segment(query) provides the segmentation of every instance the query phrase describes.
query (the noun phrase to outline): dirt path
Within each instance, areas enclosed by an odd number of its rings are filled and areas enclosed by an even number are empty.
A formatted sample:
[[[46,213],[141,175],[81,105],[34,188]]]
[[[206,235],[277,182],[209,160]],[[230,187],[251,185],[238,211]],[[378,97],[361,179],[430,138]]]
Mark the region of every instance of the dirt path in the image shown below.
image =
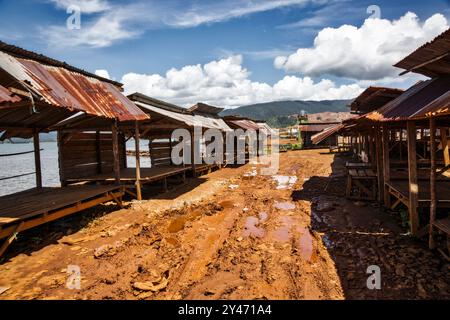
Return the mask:
[[[403,235],[393,216],[370,206],[366,207],[342,199],[342,164],[331,155],[312,150],[282,153],[279,177],[259,175],[259,168],[249,164],[239,168],[226,168],[199,179],[191,180],[187,185],[148,201],[131,203],[129,209],[119,210],[113,206],[103,208],[108,214],[92,212],[25,233],[8,253],[8,260],[0,265],[0,286],[9,289],[0,294],[1,299],[293,299],[312,299],[450,297],[448,266],[421,244]],[[381,265],[384,290],[368,290],[366,286],[366,267],[374,264]],[[78,266],[81,273],[81,289],[68,289],[66,285],[69,265]],[[435,277],[435,281],[427,281],[428,275]]]

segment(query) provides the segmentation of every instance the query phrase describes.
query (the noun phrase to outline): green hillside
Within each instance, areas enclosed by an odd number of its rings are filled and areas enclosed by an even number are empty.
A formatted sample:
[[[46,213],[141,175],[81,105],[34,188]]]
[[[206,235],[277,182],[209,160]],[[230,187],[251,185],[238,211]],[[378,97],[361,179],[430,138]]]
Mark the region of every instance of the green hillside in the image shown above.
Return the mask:
[[[231,115],[237,115],[259,120],[264,120],[274,127],[283,127],[295,124],[295,119],[289,118],[290,115],[299,114],[303,111],[309,114],[313,113],[328,112],[348,112],[349,110],[347,106],[352,100],[326,100],[324,101],[280,101],[243,106],[235,109],[230,109],[224,110],[221,114],[222,116]]]

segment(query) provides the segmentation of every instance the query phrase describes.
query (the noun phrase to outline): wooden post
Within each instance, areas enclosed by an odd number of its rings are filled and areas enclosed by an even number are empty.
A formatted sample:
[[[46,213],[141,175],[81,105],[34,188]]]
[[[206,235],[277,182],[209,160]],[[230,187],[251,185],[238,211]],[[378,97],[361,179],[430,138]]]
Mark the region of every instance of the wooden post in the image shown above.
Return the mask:
[[[440,128],[440,133],[443,151],[444,156],[445,166],[446,166],[450,165],[450,155],[448,143],[447,132],[447,128]],[[430,124],[431,126],[431,123]]]
[[[100,136],[100,132],[98,131],[96,131],[96,153],[97,169],[97,173],[102,173],[102,166],[101,149],[101,144],[100,146],[101,141]]]
[[[120,167],[118,139],[117,126],[116,122],[114,122],[111,127],[112,135],[113,156],[114,158],[114,165],[115,181],[118,186],[120,183]]]
[[[376,160],[377,170],[378,192],[378,198],[379,204],[383,202],[384,178],[383,180],[383,160],[382,141],[381,130],[379,125],[376,125],[375,128],[374,132],[375,136],[375,148]]]
[[[139,124],[137,120],[135,123],[135,138],[134,136],[135,142],[135,149],[136,169],[136,183],[135,181],[136,188],[137,200],[140,201],[142,200],[141,186],[140,161],[140,139]]]
[[[411,232],[414,235],[416,235],[418,230],[419,225],[418,206],[418,197],[419,191],[417,173],[417,166],[416,143],[416,126],[414,121],[407,121],[407,134],[408,156],[409,187],[409,212]]]
[[[38,188],[42,188],[42,174],[41,167],[40,148],[39,133],[36,129],[33,135],[34,149],[35,164],[36,180],[36,187]]]
[[[61,185],[63,187],[67,186],[67,184],[65,176],[64,162],[63,151],[62,153],[64,141],[63,140],[63,134],[61,131],[57,131],[57,139],[58,157],[59,173]]]
[[[435,118],[431,117],[430,120],[430,157],[431,161],[430,176],[430,201],[431,199],[430,208],[429,235],[429,248],[433,250],[436,246],[434,239],[433,232],[433,227],[436,216],[437,201],[436,188],[436,154],[437,150],[436,145],[436,125]],[[441,139],[443,132],[441,128]]]
[[[194,137],[194,133],[193,128],[191,131],[190,129],[191,145],[191,164],[193,172],[193,177],[196,177],[196,173],[195,158],[195,146]]]
[[[389,144],[389,140],[390,138],[388,125],[383,123],[382,128],[382,137],[383,159],[383,171],[384,189],[383,187],[384,193],[384,203],[386,207],[390,208],[390,195],[388,187],[387,188],[386,183],[390,182],[390,165]]]

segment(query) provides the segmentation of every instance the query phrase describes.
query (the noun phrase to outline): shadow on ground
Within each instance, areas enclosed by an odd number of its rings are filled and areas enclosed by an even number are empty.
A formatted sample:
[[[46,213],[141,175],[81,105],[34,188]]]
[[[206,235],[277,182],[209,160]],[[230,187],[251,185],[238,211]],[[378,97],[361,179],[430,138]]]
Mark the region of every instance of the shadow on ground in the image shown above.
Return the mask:
[[[349,201],[345,197],[345,162],[349,159],[343,156],[336,155],[332,167],[332,174],[328,177],[312,177],[304,183],[303,188],[292,193],[293,201],[305,200],[311,202],[311,221],[312,231],[322,235],[323,242],[335,264],[345,295],[346,299],[450,299],[450,265],[440,257],[438,253],[431,252],[427,247],[426,242],[410,237],[401,226],[401,220],[398,214],[385,210],[374,203]],[[379,266],[381,273],[381,289],[370,290],[367,286],[367,282],[370,275],[366,270],[371,266]]]

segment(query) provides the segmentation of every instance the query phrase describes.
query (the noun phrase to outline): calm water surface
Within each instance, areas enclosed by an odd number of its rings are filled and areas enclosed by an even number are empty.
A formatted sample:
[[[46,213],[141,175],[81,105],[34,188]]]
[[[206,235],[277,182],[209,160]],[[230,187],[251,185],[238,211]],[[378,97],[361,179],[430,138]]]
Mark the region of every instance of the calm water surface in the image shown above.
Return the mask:
[[[0,197],[1,196],[33,188],[36,186],[36,180],[34,174],[7,180],[1,180],[3,178],[22,174],[35,172],[34,157],[34,153],[7,157],[0,157]],[[56,142],[41,142],[41,157],[43,185],[49,187],[60,186],[58,158],[58,151]],[[7,154],[24,152],[33,150],[33,143],[15,144],[4,143],[6,144],[0,144],[0,155]],[[143,157],[141,160],[141,167],[150,167],[150,158]],[[135,167],[135,157],[127,157],[128,167]],[[134,150],[134,142],[132,139],[127,142],[127,150]],[[148,150],[148,142],[141,140],[141,150]]]

